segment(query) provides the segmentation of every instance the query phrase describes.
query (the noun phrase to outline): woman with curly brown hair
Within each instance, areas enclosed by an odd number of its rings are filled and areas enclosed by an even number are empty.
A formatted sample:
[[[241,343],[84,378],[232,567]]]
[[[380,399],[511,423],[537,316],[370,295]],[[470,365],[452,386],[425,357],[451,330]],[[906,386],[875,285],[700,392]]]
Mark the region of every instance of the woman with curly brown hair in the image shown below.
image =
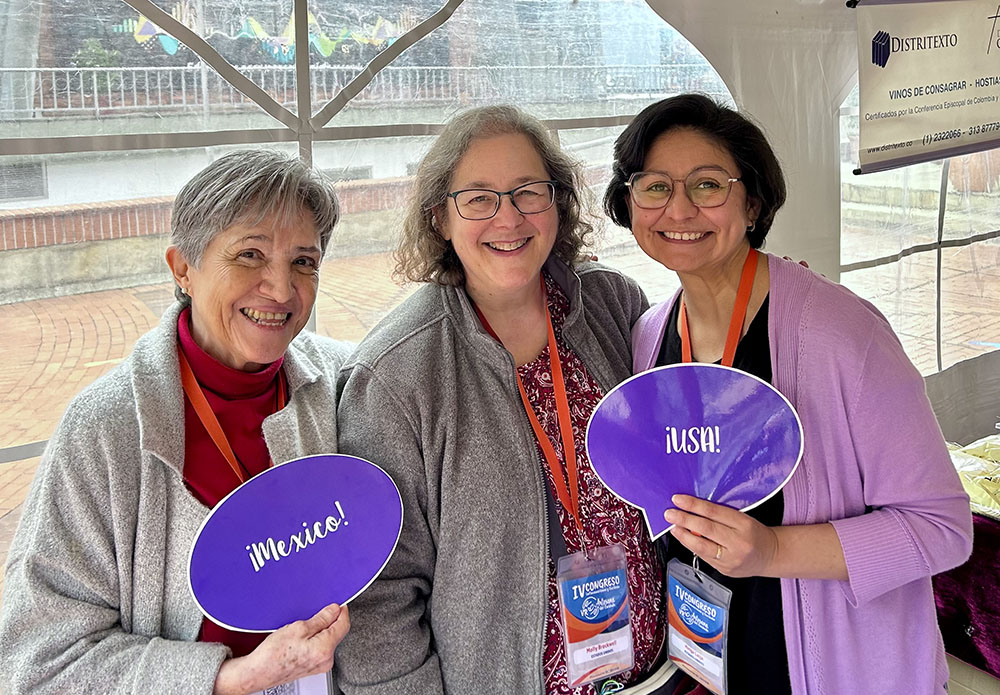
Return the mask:
[[[341,451],[377,461],[394,478],[404,498],[404,526],[397,550],[380,577],[352,606],[352,631],[338,652],[338,684],[347,693],[594,692],[569,682],[557,599],[555,558],[618,544],[624,548],[634,665],[615,679],[627,686],[647,679],[663,663],[662,568],[639,513],[609,492],[595,475],[583,446],[587,420],[603,394],[631,374],[630,328],[648,304],[638,285],[618,272],[581,259],[580,250],[590,226],[581,219],[581,175],[539,122],[511,106],[494,106],[465,111],[448,123],[420,165],[398,256],[400,275],[426,284],[374,328],[341,372],[342,407],[338,411]]]

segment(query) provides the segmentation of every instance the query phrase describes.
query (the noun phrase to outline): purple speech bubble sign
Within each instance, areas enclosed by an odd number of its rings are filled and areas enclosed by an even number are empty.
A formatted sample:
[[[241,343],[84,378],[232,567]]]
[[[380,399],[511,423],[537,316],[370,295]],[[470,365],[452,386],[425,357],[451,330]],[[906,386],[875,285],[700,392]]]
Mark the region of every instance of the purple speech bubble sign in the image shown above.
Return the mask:
[[[671,527],[663,518],[674,494],[691,495],[745,511],[757,506],[778,492],[792,476],[801,458],[803,445],[802,425],[793,407],[781,393],[757,377],[735,369],[712,364],[690,363],[660,367],[634,376],[614,388],[600,401],[588,424],[586,444],[591,464],[605,486],[626,502],[642,510],[652,539],[656,539]]]
[[[274,467],[242,484],[215,507],[204,521],[193,543],[189,565],[189,584],[196,602],[206,616],[223,627],[246,632],[267,632],[311,616],[330,603],[346,604],[362,592],[380,573],[393,553],[402,528],[403,501],[392,479],[377,465],[356,457],[338,454],[302,457]]]

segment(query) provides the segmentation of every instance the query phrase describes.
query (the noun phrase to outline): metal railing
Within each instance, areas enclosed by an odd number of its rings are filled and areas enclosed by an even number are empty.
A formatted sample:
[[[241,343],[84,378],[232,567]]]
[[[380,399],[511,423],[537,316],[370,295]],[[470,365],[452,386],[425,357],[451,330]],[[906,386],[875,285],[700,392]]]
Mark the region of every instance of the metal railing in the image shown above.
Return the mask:
[[[727,97],[729,92],[712,68],[703,62],[687,64],[624,66],[389,67],[380,72],[369,86],[353,99],[352,104],[472,104],[506,101],[518,103],[577,103],[614,98],[647,97],[689,91],[699,91]],[[252,102],[212,70],[200,65],[181,67],[85,68],[0,68],[0,121],[67,116],[124,116],[143,113],[221,112],[258,108]],[[296,103],[294,66],[244,66],[237,68],[281,104],[292,108]],[[317,107],[336,96],[364,67],[317,65],[311,67],[312,100]]]

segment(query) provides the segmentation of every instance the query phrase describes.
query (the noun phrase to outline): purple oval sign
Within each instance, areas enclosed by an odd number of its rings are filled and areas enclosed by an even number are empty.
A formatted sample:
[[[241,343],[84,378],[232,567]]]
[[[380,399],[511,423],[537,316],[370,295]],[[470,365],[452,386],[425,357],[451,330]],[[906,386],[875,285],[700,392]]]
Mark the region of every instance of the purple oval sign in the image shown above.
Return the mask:
[[[719,365],[695,363],[664,366],[634,376],[617,386],[600,401],[588,424],[586,446],[593,468],[606,486],[625,501],[642,510],[653,540],[671,527],[663,518],[674,494],[687,494],[745,511],[756,506],[778,492],[791,477],[802,455],[803,438],[800,420],[788,400],[771,385],[747,373]]]
[[[224,498],[205,519],[192,547],[188,579],[196,602],[209,619],[229,629],[251,632],[273,631],[293,621],[308,618],[330,603],[346,604],[363,591],[383,569],[396,546],[402,527],[402,500],[394,482],[381,468],[360,458],[339,454],[303,457],[274,467],[249,480]]]

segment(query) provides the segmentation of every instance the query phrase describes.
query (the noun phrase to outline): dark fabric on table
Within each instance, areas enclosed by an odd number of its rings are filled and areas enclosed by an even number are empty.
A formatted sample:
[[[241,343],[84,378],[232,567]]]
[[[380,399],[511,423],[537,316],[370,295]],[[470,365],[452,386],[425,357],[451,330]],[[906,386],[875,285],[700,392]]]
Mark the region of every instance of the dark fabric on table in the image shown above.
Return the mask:
[[[940,625],[947,653],[1000,679],[1000,521],[974,514],[974,542],[972,556],[964,565],[934,577],[933,582]]]

